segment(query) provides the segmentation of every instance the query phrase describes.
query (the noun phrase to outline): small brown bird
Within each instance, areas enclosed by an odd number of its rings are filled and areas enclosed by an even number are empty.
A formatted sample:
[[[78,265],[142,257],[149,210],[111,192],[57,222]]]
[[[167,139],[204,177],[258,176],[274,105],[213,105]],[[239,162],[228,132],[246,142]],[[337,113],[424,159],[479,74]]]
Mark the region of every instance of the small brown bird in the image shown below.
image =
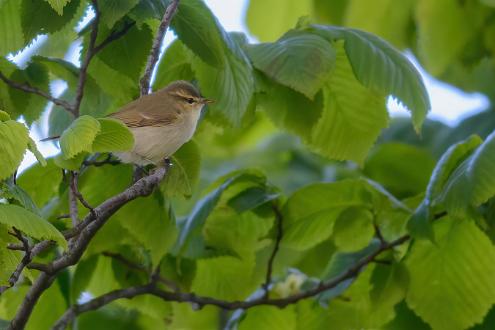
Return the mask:
[[[143,166],[149,164],[159,165],[167,158],[173,154],[185,143],[190,140],[195,131],[200,114],[204,105],[213,101],[202,97],[197,88],[186,81],[174,81],[164,88],[148,95],[142,97],[130,103],[117,112],[110,114],[109,117],[120,120],[129,127],[134,136],[135,141],[134,148],[129,152],[114,153],[122,162],[131,163]]]

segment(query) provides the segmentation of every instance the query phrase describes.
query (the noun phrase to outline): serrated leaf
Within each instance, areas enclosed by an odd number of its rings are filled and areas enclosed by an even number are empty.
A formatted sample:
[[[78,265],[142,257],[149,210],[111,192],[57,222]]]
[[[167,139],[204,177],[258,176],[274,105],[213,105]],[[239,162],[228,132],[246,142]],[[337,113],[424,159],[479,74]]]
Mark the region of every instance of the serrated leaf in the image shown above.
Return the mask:
[[[21,22],[26,42],[30,40],[39,34],[53,33],[63,28],[66,24],[70,23],[80,5],[80,0],[71,0],[64,9],[62,15],[53,10],[49,3],[46,1],[40,1],[22,0],[21,11]]]
[[[495,250],[489,239],[469,220],[455,220],[451,218],[446,218],[434,224],[436,240],[436,245],[426,240],[422,240],[415,242],[406,263],[409,273],[410,281],[407,297],[407,304],[418,315],[435,329],[465,329],[481,321],[495,301],[495,284],[493,280],[495,273]],[[442,300],[442,304],[437,303]]]
[[[386,42],[378,37],[366,32],[353,29],[325,26],[313,26],[314,31],[332,40],[336,38],[345,40],[344,47],[354,74],[360,83],[378,93],[384,95],[391,95],[401,102],[412,113],[413,123],[416,131],[420,131],[421,126],[427,114],[431,107],[428,95],[421,76],[412,63],[401,53]]]
[[[388,114],[386,109],[384,96],[371,91],[360,84],[354,76],[352,69],[342,46],[337,46],[337,54],[335,67],[328,81],[323,89],[324,101],[324,109],[321,117],[313,130],[311,142],[312,147],[325,156],[339,160],[353,160],[361,164],[369,149],[377,138],[381,130],[388,125]]]
[[[54,164],[61,168],[74,171],[78,171],[80,168],[85,158],[88,154],[87,152],[82,152],[72,157],[74,158],[66,159],[63,154],[60,154],[54,157]]]
[[[53,240],[66,250],[67,246],[67,242],[60,232],[51,224],[35,214],[21,207],[14,205],[0,205],[0,223],[1,223],[10,227],[14,227],[20,230],[29,236],[41,240],[46,239]]]
[[[192,285],[191,290],[199,295],[210,296],[220,299],[231,300],[237,300],[244,299],[249,295],[252,288],[251,278],[254,267],[254,260],[240,260],[233,257],[227,256],[207,259],[201,259],[197,261],[196,272]]]
[[[201,158],[199,146],[192,140],[182,146],[171,158],[172,166],[169,170],[165,178],[160,185],[163,192],[169,196],[184,195],[185,197],[189,197],[193,194],[193,190],[199,179],[201,164]]]
[[[9,197],[14,199],[23,207],[29,211],[37,215],[40,215],[40,212],[38,208],[27,192],[25,191],[19,186],[15,184],[12,181],[8,180],[11,181],[6,183],[8,194],[10,195]]]
[[[33,139],[29,138],[28,143],[28,150],[31,151],[38,161],[42,166],[46,166],[47,163],[44,157],[40,152],[37,147],[36,144]]]
[[[96,135],[92,144],[92,152],[103,152],[126,151],[131,150],[134,145],[134,137],[130,130],[121,121],[108,118],[97,119],[100,125],[100,130],[97,135]]]
[[[63,14],[63,8],[72,0],[46,0],[59,15],[62,16]],[[106,3],[106,1],[102,2],[105,3]]]
[[[495,160],[495,133],[493,131],[477,149],[472,156],[467,167],[467,175],[472,187],[471,196],[471,202],[477,206],[486,201],[490,198],[495,195],[495,180],[494,176]]]
[[[253,44],[247,48],[249,56],[256,68],[260,70],[272,79],[283,85],[290,87],[312,99],[315,95],[323,86],[328,77],[335,62],[335,51],[329,42],[319,36],[313,34],[291,31],[276,42],[272,43]]]
[[[20,12],[21,6],[21,1],[19,0],[0,1],[0,56],[3,56],[11,52],[13,52],[22,48],[25,42],[21,24]]]
[[[101,20],[106,24],[108,28],[112,28],[116,22],[128,13],[140,0],[104,0],[99,5],[99,9],[101,12]]]
[[[83,115],[72,122],[70,126],[63,132],[60,138],[60,144],[63,156],[63,158],[67,160],[84,151],[91,152],[93,142],[100,129],[100,123],[92,117],[87,115]]]
[[[29,137],[27,129],[24,125],[12,120],[4,122],[0,122],[0,145],[0,181],[10,176],[16,171],[24,156],[27,146]]]
[[[295,26],[298,20],[302,16],[313,14],[312,1],[284,0],[250,0],[248,8],[246,22],[250,32],[262,41],[274,41],[289,29]]]

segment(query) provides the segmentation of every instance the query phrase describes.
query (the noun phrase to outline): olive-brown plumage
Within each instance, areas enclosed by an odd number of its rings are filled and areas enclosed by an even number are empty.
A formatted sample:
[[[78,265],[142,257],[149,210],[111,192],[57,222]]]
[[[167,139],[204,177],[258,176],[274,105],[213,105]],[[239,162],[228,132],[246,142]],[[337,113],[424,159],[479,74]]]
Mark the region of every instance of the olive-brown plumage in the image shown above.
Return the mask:
[[[148,95],[142,97],[130,103],[117,112],[108,116],[120,120],[129,127],[134,136],[135,142],[133,150],[129,152],[115,153],[123,162],[134,163],[140,165],[159,164],[166,158],[170,156],[186,142],[190,140],[195,131],[202,107],[212,101],[202,97],[196,87],[185,81],[175,81],[164,88]]]

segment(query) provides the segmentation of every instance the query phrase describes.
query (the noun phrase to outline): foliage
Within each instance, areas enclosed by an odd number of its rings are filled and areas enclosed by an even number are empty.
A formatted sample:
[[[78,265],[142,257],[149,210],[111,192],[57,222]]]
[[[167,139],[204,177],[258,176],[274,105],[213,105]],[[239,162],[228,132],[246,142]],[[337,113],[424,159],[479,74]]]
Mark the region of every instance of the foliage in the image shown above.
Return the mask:
[[[173,12],[174,0],[4,0],[0,2],[0,308],[0,328],[20,315],[28,303],[35,307],[26,324],[26,329],[48,329],[64,317],[75,317],[76,328],[189,329],[419,329],[490,329],[494,327],[495,155],[495,113],[491,108],[463,120],[454,128],[426,118],[431,106],[423,81],[404,50],[417,57],[428,73],[462,89],[494,97],[495,8],[491,0],[366,1],[362,0],[251,0],[246,14],[248,29],[260,42],[241,33],[226,31],[203,0],[181,0]],[[132,150],[134,137],[124,123],[105,117],[139,96],[139,82],[148,64],[156,65],[154,91],[180,78],[195,83],[205,97],[216,100],[204,111],[194,138],[171,156],[171,167],[136,169],[115,159],[111,153]],[[149,53],[166,13],[172,13],[170,27],[176,37],[155,64]],[[58,136],[59,155],[45,160],[31,136],[38,126],[48,136]],[[411,118],[390,118],[386,104],[392,98],[411,112]],[[34,154],[39,162],[17,174],[26,150]],[[79,64],[68,62],[65,55],[80,44]],[[66,83],[59,94],[49,89],[58,81]],[[23,51],[24,63],[13,62],[11,56]]]

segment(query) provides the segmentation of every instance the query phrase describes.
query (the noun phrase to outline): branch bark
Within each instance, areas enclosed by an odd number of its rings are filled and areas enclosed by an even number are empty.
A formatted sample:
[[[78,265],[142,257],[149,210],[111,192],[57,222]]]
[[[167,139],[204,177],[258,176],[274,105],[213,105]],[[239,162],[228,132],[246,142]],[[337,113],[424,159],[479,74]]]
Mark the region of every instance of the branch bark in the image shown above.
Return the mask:
[[[269,293],[269,287],[272,280],[272,276],[273,268],[274,261],[279,249],[280,243],[282,239],[283,233],[283,218],[282,214],[280,210],[276,204],[272,204],[272,208],[275,215],[276,226],[277,232],[275,241],[274,248],[268,262],[265,282],[263,285],[264,293],[264,297],[268,299]]]
[[[172,0],[170,4],[167,7],[158,29],[158,31],[153,42],[152,48],[149,56],[147,62],[144,73],[140,81],[140,89],[141,95],[145,95],[149,93],[150,87],[150,82],[153,70],[158,60],[161,46],[163,41],[163,39],[172,19],[177,10],[179,4],[179,0]]]
[[[25,83],[16,82],[8,78],[0,71],[0,79],[5,83],[11,87],[22,91],[40,96],[67,110],[69,113],[73,114],[72,109],[72,105],[66,101],[52,96],[49,93]]]
[[[221,308],[225,310],[248,309],[262,305],[269,305],[281,308],[307,298],[313,297],[336,286],[349,279],[355,278],[364,267],[372,262],[380,254],[385,251],[405,243],[410,239],[410,235],[405,235],[396,240],[381,246],[374,252],[359,261],[343,273],[327,282],[323,282],[315,287],[299,293],[284,298],[270,299],[266,296],[250,301],[228,301],[209,297],[199,296],[193,293],[170,292],[161,290],[153,283],[116,290],[95,298],[84,304],[74,305],[65,312],[62,317],[58,320],[53,329],[59,330],[64,329],[79,315],[85,312],[97,309],[118,299],[125,298],[131,298],[145,294],[151,294],[160,298],[166,301],[194,303],[200,307],[207,305],[213,305]]]

